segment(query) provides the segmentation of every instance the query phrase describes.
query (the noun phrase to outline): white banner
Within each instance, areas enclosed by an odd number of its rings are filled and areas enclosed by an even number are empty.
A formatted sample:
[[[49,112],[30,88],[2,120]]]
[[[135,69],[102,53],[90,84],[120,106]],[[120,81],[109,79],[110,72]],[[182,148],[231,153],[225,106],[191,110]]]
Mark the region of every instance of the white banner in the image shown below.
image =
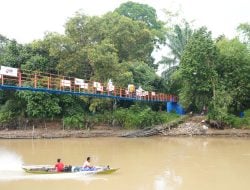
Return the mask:
[[[136,92],[136,96],[137,96],[141,97],[142,95],[142,91],[141,91],[137,89]]]
[[[97,82],[93,82],[93,87],[98,88],[101,86],[101,83]]]
[[[102,92],[103,90],[103,86],[98,86],[96,90]]]
[[[108,91],[114,91],[114,87],[115,88],[112,84],[109,84],[108,87]]]
[[[69,80],[61,80],[61,86],[70,87],[71,85],[71,81]]]
[[[141,87],[140,85],[138,89],[136,89],[136,96],[143,96],[143,93],[144,91]]]
[[[148,96],[149,92],[148,94],[148,91],[144,91],[142,94],[142,96]]]
[[[84,89],[88,89],[88,83],[82,83],[84,84],[80,85],[80,88]]]
[[[82,79],[75,78],[75,85],[79,85],[80,86],[84,84],[84,80]]]
[[[0,73],[1,72],[0,74],[9,76],[16,77],[18,76],[18,70],[19,69],[10,67],[2,66],[1,67]]]
[[[155,92],[151,92],[151,95],[154,96],[156,95]]]
[[[109,79],[107,87],[108,91],[114,91],[114,87],[115,88],[113,84],[111,79]]]

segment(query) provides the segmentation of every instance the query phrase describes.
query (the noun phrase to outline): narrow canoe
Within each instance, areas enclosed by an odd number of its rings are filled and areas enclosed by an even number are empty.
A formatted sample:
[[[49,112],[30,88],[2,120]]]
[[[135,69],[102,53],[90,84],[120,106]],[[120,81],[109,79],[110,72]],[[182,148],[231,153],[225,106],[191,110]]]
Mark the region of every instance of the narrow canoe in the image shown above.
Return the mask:
[[[111,174],[117,171],[120,168],[112,168],[108,169],[105,167],[98,167],[97,170],[93,171],[77,171],[61,172],[57,172],[55,171],[53,166],[35,165],[37,166],[23,166],[22,168],[26,173],[35,174],[60,174],[71,173],[86,174],[84,175],[93,174]]]

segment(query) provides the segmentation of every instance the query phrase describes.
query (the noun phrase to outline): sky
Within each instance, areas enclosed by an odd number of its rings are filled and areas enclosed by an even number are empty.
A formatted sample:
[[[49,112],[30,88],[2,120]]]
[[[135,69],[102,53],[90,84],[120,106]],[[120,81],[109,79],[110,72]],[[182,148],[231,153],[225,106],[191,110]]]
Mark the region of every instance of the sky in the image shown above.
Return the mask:
[[[34,40],[43,38],[45,32],[56,32],[63,33],[64,29],[63,27],[68,18],[73,16],[76,11],[81,10],[88,15],[102,15],[109,11],[112,11],[127,0],[0,0],[0,34],[1,34],[11,39],[15,39],[20,43],[28,43]],[[250,0],[168,0],[134,0],[134,2],[145,3],[155,8],[160,18],[164,19],[163,9],[175,12],[180,10],[182,18],[183,17],[190,21],[194,20],[194,26],[196,27],[205,26],[212,31],[214,37],[223,34],[230,38],[236,35],[236,29],[239,23],[250,22]]]

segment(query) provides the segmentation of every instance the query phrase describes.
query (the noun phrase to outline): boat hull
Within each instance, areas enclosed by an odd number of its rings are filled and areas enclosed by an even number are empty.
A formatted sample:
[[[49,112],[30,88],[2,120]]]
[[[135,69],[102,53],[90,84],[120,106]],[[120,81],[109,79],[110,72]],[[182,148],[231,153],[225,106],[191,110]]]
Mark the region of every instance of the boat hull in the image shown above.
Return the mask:
[[[105,167],[98,167],[96,170],[92,171],[75,171],[59,172],[55,171],[53,166],[45,166],[39,165],[37,166],[23,166],[22,168],[26,173],[35,174],[57,174],[74,173],[87,175],[96,174],[111,174],[117,171],[120,168],[112,168],[108,169]]]

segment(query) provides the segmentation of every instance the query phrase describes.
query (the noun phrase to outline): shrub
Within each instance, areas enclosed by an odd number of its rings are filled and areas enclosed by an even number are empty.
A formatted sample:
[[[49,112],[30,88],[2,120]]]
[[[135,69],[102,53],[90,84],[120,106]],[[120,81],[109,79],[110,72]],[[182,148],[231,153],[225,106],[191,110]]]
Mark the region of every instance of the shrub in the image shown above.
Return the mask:
[[[172,113],[162,112],[157,112],[153,111],[148,107],[139,107],[138,105],[134,105],[129,108],[119,108],[112,112],[110,111],[105,111],[104,113],[86,114],[78,114],[66,117],[63,120],[66,128],[78,129],[87,128],[89,129],[96,125],[101,124],[107,124],[111,126],[115,123],[119,126],[126,129],[134,129],[138,128],[141,129],[153,126],[154,125],[166,123],[171,121],[179,117],[178,115]]]
[[[63,122],[65,127],[69,129],[71,128],[76,129],[82,129],[84,126],[84,118],[82,114],[78,114],[74,115],[63,118]]]
[[[13,116],[11,115],[13,115],[11,111],[1,111],[0,114],[0,125],[4,126],[2,125],[7,124],[13,119]]]
[[[141,108],[137,106],[132,106],[128,109],[125,109],[121,108],[117,109],[114,113],[114,118],[118,125],[127,129],[139,128],[141,129],[153,126],[154,125],[166,123],[175,119],[179,117],[175,114],[163,112],[158,112],[152,111],[149,107]]]
[[[225,120],[225,123],[231,126],[232,127],[239,128],[250,127],[250,115],[247,114],[249,114],[248,110],[243,118],[240,118],[240,117],[230,114],[228,115]]]

